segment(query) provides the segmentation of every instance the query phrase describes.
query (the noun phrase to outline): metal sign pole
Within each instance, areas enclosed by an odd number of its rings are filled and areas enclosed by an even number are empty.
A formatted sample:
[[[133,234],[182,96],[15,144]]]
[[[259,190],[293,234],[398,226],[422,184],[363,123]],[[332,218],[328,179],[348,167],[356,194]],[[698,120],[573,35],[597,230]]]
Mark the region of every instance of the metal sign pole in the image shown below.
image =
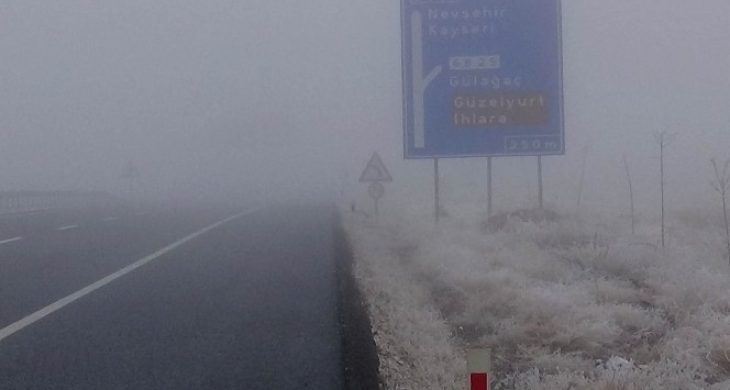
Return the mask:
[[[375,220],[377,224],[379,221],[379,198],[375,198],[374,200],[374,204]]]
[[[435,157],[434,162],[434,209],[435,223],[439,224],[440,218],[440,204],[439,171],[439,159]]]
[[[385,189],[381,182],[372,182],[368,189],[369,196],[373,199],[374,203],[374,213],[376,224],[379,219],[379,200],[383,197],[385,193]]]
[[[374,216],[377,224],[379,220],[379,201],[385,194],[385,188],[382,183],[385,182],[391,182],[394,180],[383,163],[378,153],[373,153],[372,157],[361,174],[359,181],[361,183],[370,183],[368,189],[368,194],[374,202]]]
[[[541,211],[544,207],[543,198],[543,177],[542,160],[542,156],[537,156],[538,162],[538,192],[539,204],[539,208]]]
[[[489,218],[493,215],[493,199],[492,176],[492,157],[487,157],[487,171],[488,169],[487,176],[487,212]]]

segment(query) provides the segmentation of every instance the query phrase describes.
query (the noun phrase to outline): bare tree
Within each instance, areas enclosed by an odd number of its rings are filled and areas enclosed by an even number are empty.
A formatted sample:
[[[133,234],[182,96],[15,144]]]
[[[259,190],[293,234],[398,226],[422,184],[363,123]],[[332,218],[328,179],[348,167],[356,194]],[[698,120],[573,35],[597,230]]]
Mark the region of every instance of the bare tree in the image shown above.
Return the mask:
[[[710,183],[714,189],[721,195],[722,200],[724,223],[726,236],[726,240],[729,262],[730,260],[730,226],[728,222],[727,203],[727,193],[730,186],[730,160],[726,160],[721,170],[715,158],[710,160],[713,167],[715,179]]]
[[[628,162],[625,154],[623,154],[623,161],[625,169],[628,186],[629,194],[630,206],[631,226],[631,230],[633,236],[635,233],[635,211],[634,202],[633,189],[630,171]]]
[[[673,140],[675,135],[664,131],[655,134],[655,139],[660,148],[660,180],[661,202],[661,240],[662,248],[665,248],[665,191],[664,158],[664,152],[666,148]]]

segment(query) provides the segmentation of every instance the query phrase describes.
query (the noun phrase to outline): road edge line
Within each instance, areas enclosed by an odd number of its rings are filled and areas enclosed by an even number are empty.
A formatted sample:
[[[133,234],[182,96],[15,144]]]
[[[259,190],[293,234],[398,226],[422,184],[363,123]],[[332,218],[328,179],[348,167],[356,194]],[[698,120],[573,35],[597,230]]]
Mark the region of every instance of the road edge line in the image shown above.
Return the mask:
[[[340,210],[335,207],[333,218],[333,253],[337,275],[338,315],[338,320],[340,327],[341,347],[344,385],[343,389],[351,390],[383,388],[383,382],[379,371],[380,361],[374,336],[369,309],[362,290],[354,273],[355,259],[349,236],[344,227]]]

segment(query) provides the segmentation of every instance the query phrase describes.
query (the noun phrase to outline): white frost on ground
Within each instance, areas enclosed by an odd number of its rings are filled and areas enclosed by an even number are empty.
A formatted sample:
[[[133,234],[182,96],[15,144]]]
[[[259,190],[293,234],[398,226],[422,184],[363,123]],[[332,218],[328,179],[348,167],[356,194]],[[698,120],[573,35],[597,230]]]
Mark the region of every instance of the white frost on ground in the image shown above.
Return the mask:
[[[380,359],[380,373],[388,389],[457,389],[466,388],[465,369],[460,363],[462,359],[454,345],[448,326],[437,309],[431,302],[431,295],[427,288],[412,279],[416,276],[400,263],[407,248],[397,248],[382,244],[382,232],[369,225],[367,221],[351,215],[344,215],[349,236],[356,238],[352,241],[355,259],[354,270],[355,276],[366,298],[371,318],[374,335]]]
[[[468,212],[458,218],[447,218],[436,228],[427,215],[388,215],[377,224],[364,216],[345,213],[345,223],[356,253],[355,272],[368,300],[381,359],[381,371],[390,389],[465,389],[464,349],[469,346],[487,346],[494,349],[494,389],[555,390],[561,389],[640,390],[730,389],[730,267],[724,254],[722,229],[713,220],[686,215],[671,222],[667,249],[658,248],[655,225],[640,225],[637,236],[626,233],[625,223],[604,218],[566,218],[537,222],[508,219],[501,229],[488,233],[479,212]]]

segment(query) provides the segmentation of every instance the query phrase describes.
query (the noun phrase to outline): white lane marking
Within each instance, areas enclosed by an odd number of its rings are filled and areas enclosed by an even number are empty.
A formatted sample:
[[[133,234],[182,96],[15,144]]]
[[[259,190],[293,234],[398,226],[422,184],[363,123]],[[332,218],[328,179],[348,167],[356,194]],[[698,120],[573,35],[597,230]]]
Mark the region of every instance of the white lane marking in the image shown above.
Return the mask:
[[[59,231],[63,231],[68,230],[75,229],[79,228],[79,225],[73,224],[75,225],[69,225],[60,227],[55,230]]]
[[[23,237],[22,236],[18,236],[13,238],[0,241],[0,245],[6,244],[18,241],[23,239]]]
[[[13,217],[26,215],[30,215],[44,212],[48,212],[54,210],[49,208],[50,209],[36,209],[28,210],[8,211],[0,212],[0,218]]]
[[[114,221],[118,219],[118,217],[110,216],[111,217],[107,217],[103,218],[103,221],[107,222]]]
[[[224,224],[236,219],[241,218],[259,211],[262,208],[257,208],[252,210],[247,211],[231,216],[202,229],[183,238],[127,266],[101,279],[94,283],[51,304],[0,330],[0,341],[10,336],[83,297],[109,284],[115,280],[128,274],[165,254],[198,237]]]

